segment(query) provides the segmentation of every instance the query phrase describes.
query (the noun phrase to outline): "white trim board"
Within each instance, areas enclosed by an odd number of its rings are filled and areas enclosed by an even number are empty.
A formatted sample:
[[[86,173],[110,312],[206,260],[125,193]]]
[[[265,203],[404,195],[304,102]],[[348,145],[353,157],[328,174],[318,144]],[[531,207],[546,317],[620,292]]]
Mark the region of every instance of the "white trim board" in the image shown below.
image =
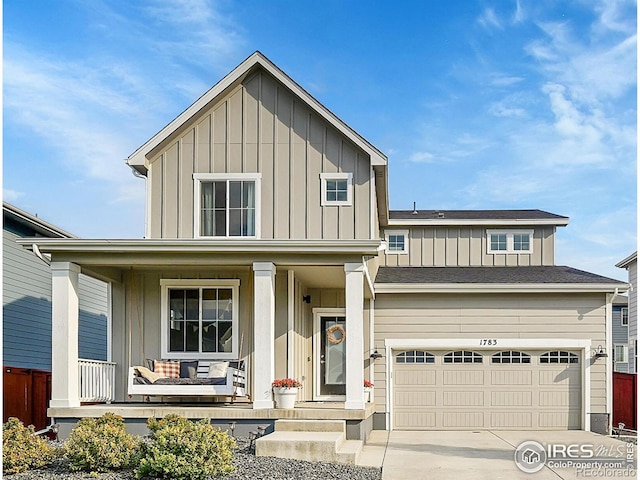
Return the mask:
[[[560,293],[603,292],[626,291],[629,286],[621,282],[617,284],[574,284],[570,283],[560,284],[525,283],[521,284],[505,283],[468,283],[464,284],[454,283],[379,283],[375,284],[376,294],[395,293]]]
[[[583,415],[582,428],[586,431],[590,431],[591,388],[590,375],[592,341],[585,339],[531,339],[495,338],[497,344],[489,345],[481,345],[483,338],[476,338],[458,339],[385,339],[386,376],[385,380],[388,387],[386,391],[386,430],[393,430],[393,355],[392,350],[425,348],[442,350],[451,349],[487,350],[518,349],[553,350],[561,349],[568,350],[582,350],[581,363],[582,367],[582,411]],[[608,361],[607,358],[600,361]]]

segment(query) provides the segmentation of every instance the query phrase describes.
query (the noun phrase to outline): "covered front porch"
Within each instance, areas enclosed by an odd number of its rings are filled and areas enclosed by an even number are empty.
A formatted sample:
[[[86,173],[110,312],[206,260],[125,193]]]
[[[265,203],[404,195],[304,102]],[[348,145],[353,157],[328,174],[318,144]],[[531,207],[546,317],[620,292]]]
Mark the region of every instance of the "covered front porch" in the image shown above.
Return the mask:
[[[352,410],[361,422],[373,413],[372,404],[365,401],[363,381],[373,377],[372,353],[373,279],[377,266],[378,241],[303,242],[248,241],[242,242],[217,242],[186,240],[93,241],[72,239],[68,242],[43,240],[38,245],[40,251],[52,254],[53,298],[53,331],[52,398],[49,413],[56,421],[96,415],[98,411],[115,411],[127,419],[179,411],[192,418],[252,418],[264,420],[282,418],[330,418],[335,414],[346,420]],[[167,360],[214,360],[243,361],[246,367],[248,397],[242,402],[221,404],[214,397],[130,396],[127,391],[127,373],[130,366],[145,365],[146,359]],[[81,272],[109,282],[112,308],[108,363],[90,365],[78,358],[78,276]],[[303,382],[294,411],[275,409],[271,384],[275,378],[295,378]],[[184,292],[186,297],[198,291],[199,319],[180,318],[171,300]],[[208,295],[215,289],[218,315],[206,318]],[[176,348],[174,337],[188,327],[196,332],[191,344],[186,332],[182,347]],[[337,324],[347,333],[327,343],[327,330]],[[205,327],[215,326],[214,342],[206,344]],[[82,402],[111,402],[107,405],[83,405]]]

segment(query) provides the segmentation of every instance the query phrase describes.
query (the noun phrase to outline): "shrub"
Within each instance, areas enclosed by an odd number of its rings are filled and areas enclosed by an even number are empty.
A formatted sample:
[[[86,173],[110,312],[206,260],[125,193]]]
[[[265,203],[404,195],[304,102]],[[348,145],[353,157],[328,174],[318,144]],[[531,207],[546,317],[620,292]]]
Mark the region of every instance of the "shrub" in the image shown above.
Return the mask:
[[[22,472],[29,469],[37,468],[41,468],[49,464],[56,457],[56,452],[54,448],[49,445],[46,439],[34,434],[34,428],[31,424],[27,427],[18,419],[11,416],[3,426],[3,470],[4,474],[10,474]]]
[[[176,415],[170,415],[160,420],[153,418],[148,420],[147,424],[151,432],[150,443],[146,445],[144,455],[136,472],[137,478],[148,477],[171,478],[189,480],[195,480],[230,473],[234,471],[232,463],[235,441],[223,431],[211,425],[205,420],[194,422]]]
[[[141,453],[142,440],[126,432],[124,420],[119,416],[112,413],[107,413],[99,418],[84,418],[79,421],[77,426],[72,430],[65,445],[65,454],[69,461],[72,470],[80,470],[92,472],[102,472],[113,470],[129,469],[136,465]]]

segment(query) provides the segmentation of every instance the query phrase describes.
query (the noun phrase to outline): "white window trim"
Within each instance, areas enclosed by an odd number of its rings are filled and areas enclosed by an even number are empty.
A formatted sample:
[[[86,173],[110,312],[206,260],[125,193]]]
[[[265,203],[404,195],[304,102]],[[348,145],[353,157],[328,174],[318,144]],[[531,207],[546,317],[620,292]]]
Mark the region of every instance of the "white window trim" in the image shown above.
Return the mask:
[[[205,173],[197,174],[193,174],[194,186],[194,238],[200,238],[210,240],[216,240],[220,239],[224,240],[233,239],[259,239],[261,228],[260,216],[261,208],[261,174],[257,173],[241,173],[227,174]],[[202,182],[206,182],[210,181],[255,181],[255,236],[204,236],[200,235],[201,201],[201,188]]]
[[[628,345],[624,344],[614,344],[614,347],[615,363],[628,363],[629,361],[629,349]],[[623,351],[622,360],[618,360],[617,355],[617,347],[622,347]]]
[[[352,173],[320,173],[321,187],[321,206],[352,206],[353,202],[353,177]],[[347,180],[347,201],[328,201],[326,198],[327,188],[327,180]]]
[[[186,279],[165,279],[160,281],[161,291],[161,354],[163,359],[216,359],[229,359],[233,360],[239,357],[238,345],[239,319],[239,291],[240,279],[208,280]],[[169,335],[170,331],[168,322],[169,314],[168,293],[171,288],[183,289],[186,288],[206,288],[209,287],[223,287],[232,289],[232,352],[209,352],[205,353],[193,352],[173,352],[169,351]]]
[[[409,253],[409,230],[385,230],[385,239],[387,247],[385,250],[385,254],[390,255],[400,255]],[[390,246],[389,237],[391,235],[403,235],[405,239],[404,246],[404,250],[396,250],[394,251],[390,250]]]
[[[534,231],[533,229],[517,230],[505,230],[487,229],[486,233],[487,251],[488,254],[529,254],[533,253],[533,237]],[[504,234],[507,238],[507,250],[491,250],[491,235],[495,235],[497,234]],[[528,250],[514,250],[514,241],[513,237],[515,234],[528,235],[530,237]]]
[[[628,327],[629,325],[629,314],[628,307],[622,307],[620,310],[620,316],[621,326]],[[624,323],[623,320],[624,317],[623,312],[625,309],[627,312],[627,323]]]

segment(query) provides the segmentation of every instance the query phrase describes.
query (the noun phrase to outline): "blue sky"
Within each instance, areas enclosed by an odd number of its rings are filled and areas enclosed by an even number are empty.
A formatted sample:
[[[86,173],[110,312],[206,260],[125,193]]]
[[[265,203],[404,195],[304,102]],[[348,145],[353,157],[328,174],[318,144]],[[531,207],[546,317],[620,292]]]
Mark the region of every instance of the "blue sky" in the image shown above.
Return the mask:
[[[621,279],[627,274],[613,265],[636,249],[636,86],[636,7],[634,1],[474,0],[374,2],[322,1],[208,1],[45,0],[4,3],[3,199],[80,236],[92,238],[140,238],[144,232],[144,181],[134,178],[123,160],[256,49],[261,51],[308,91],[389,157],[390,208],[409,209],[415,200],[420,209],[469,209],[538,208],[571,217],[569,226],[558,230],[556,262]]]

